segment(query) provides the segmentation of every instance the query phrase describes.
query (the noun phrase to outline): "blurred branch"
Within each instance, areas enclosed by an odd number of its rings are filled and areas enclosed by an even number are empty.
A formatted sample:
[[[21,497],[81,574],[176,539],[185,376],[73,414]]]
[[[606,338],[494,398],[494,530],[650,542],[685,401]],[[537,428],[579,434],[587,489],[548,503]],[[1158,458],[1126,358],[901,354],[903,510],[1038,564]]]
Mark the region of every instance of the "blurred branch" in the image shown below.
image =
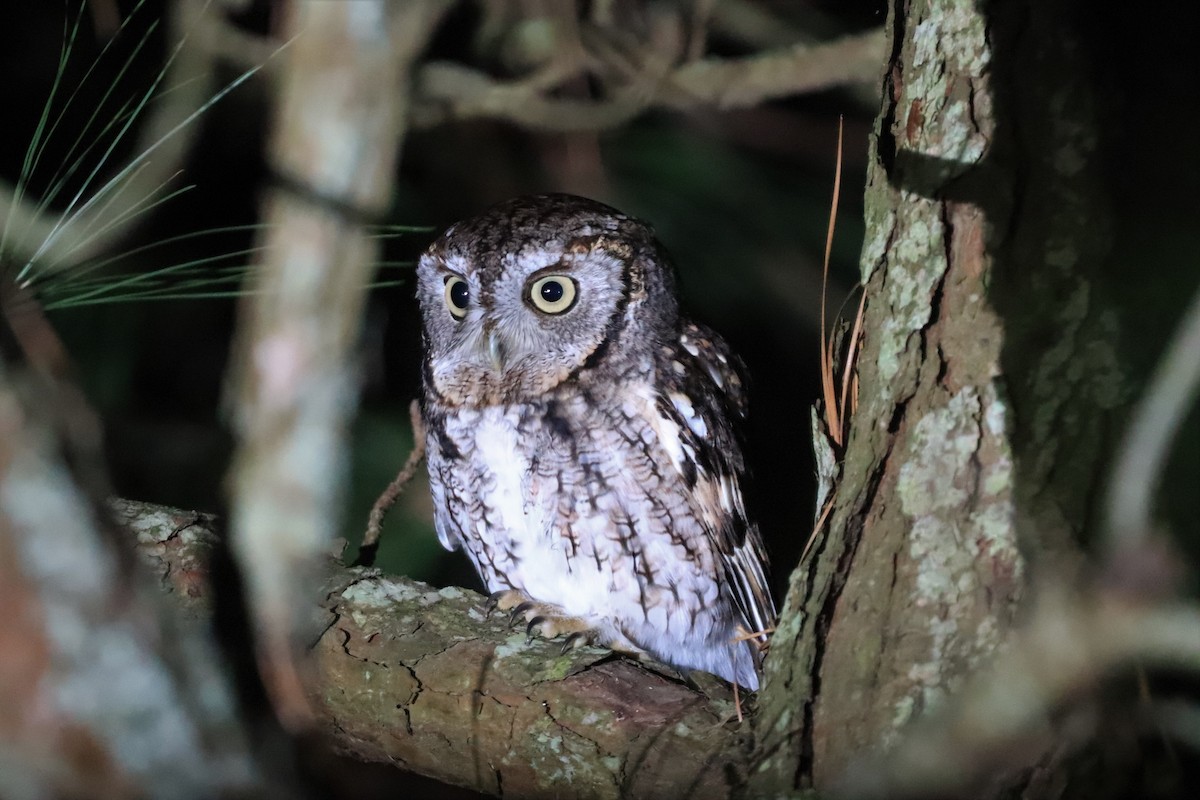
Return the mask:
[[[411,125],[417,129],[477,118],[498,119],[539,131],[593,131],[618,127],[654,107],[685,111],[712,108],[723,110],[750,107],[772,99],[842,87],[856,87],[877,82],[886,56],[884,31],[879,29],[824,43],[796,42],[799,34],[755,8],[727,9],[719,2],[711,10],[711,21],[727,26],[750,25],[759,39],[773,23],[771,42],[788,41],[792,44],[742,58],[696,58],[694,50],[705,38],[695,26],[711,22],[703,7],[689,25],[676,18],[659,19],[640,42],[620,28],[622,20],[594,14],[586,21],[521,16],[522,10],[501,3],[487,5],[480,36],[487,42],[506,36],[521,40],[515,32],[540,20],[553,34],[553,47],[541,41],[533,53],[514,45],[520,54],[507,54],[530,73],[524,79],[504,81],[465,63],[432,60],[415,71]],[[263,44],[231,28],[226,34],[209,40],[215,52],[243,67],[262,63]],[[556,96],[557,89],[587,75],[599,80],[605,100],[581,100]]]
[[[285,6],[284,35],[292,41],[277,77],[279,97],[268,158],[278,180],[263,200],[262,266],[253,273],[253,287],[241,304],[235,358],[231,365],[233,420],[239,444],[231,474],[233,552],[242,570],[257,639],[259,666],[278,715],[294,731],[312,721],[296,662],[297,642],[307,639],[313,573],[332,540],[345,476],[345,432],[356,401],[352,350],[360,329],[361,311],[379,245],[362,224],[386,212],[401,141],[408,125],[408,73],[449,4],[444,0],[401,3],[373,0],[349,3],[297,0]]]
[[[1060,757],[1085,745],[1098,731],[1069,725],[1071,709],[1081,708],[1103,680],[1133,667],[1200,672],[1200,609],[1193,603],[1140,604],[1114,592],[1073,593],[1059,584],[1043,585],[1032,617],[991,666],[976,676],[943,713],[933,715],[909,731],[883,760],[861,763],[848,770],[839,787],[840,795],[858,798],[910,798],[970,796],[985,783],[995,785],[1005,777],[1029,768],[1029,754],[1058,750]]]
[[[1111,480],[1108,501],[1109,556],[1115,567],[1127,555],[1144,547],[1146,538],[1153,532],[1153,506],[1175,435],[1196,403],[1200,382],[1200,288],[1187,309],[1139,404],[1127,429]]]
[[[418,71],[413,114],[413,126],[427,127],[447,122],[483,117],[500,119],[534,129],[570,131],[613,128],[656,106],[682,111],[711,107],[723,110],[753,106],[772,99],[876,80],[885,58],[884,34],[877,30],[818,45],[795,45],[784,50],[735,59],[705,59],[684,63],[660,77],[637,79],[623,86],[607,87],[612,99],[599,102],[548,98],[546,74],[537,73],[523,81],[501,82],[478,70],[450,62],[430,62]]]
[[[670,79],[670,87],[680,93],[669,102],[678,109],[710,104],[721,110],[750,107],[780,97],[823,91],[842,86],[873,81],[880,76],[886,55],[883,30],[874,30],[867,33],[848,36],[832,42],[814,45],[795,45],[780,51],[764,53],[740,59],[710,59],[689,63],[679,68]]]
[[[417,74],[416,97],[412,120],[414,127],[430,127],[449,122],[477,118],[490,118],[506,121],[536,130],[579,131],[608,129],[624,124],[649,108],[652,102],[650,94],[630,89],[611,101],[606,102],[550,99],[544,96],[544,81],[536,76],[525,81],[505,83],[495,80],[482,71],[451,62],[433,62],[423,66]]]
[[[0,787],[10,797],[179,797],[254,796],[264,781],[240,720],[235,693],[205,626],[190,624],[153,589],[134,561],[127,543],[72,482],[54,437],[40,417],[44,397],[28,403],[0,368],[0,601],[6,613],[0,629]]]

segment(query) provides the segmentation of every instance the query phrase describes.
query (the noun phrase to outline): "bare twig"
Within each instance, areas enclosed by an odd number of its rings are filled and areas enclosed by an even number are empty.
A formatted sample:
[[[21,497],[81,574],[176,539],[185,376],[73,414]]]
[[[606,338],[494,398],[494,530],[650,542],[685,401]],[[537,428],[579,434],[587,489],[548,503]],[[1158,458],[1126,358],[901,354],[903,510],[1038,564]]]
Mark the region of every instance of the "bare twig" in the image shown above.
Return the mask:
[[[369,515],[368,524],[361,543],[359,562],[370,564],[380,539],[384,515],[395,503],[404,489],[414,476],[425,454],[425,438],[419,403],[414,399],[410,405],[410,417],[413,434],[413,446],[401,470],[385,490],[375,502]]]

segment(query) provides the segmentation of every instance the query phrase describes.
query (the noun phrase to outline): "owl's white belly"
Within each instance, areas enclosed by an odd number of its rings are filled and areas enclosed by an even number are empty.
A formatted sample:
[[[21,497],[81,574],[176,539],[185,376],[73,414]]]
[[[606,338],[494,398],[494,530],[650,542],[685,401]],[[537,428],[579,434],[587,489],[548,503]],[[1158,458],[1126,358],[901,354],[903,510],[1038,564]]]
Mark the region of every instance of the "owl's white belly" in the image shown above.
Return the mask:
[[[491,406],[456,410],[445,417],[441,435],[429,438],[429,462],[439,534],[446,545],[465,548],[490,592],[516,589],[534,600],[560,607],[565,615],[587,620],[604,642],[624,650],[644,650],[678,665],[708,670],[753,688],[758,683],[748,645],[734,642],[740,631],[727,594],[723,593],[712,547],[676,465],[664,448],[662,422],[652,415],[651,394],[630,386],[625,405],[603,414],[582,398],[560,398],[548,405]],[[624,435],[618,440],[611,423],[614,412],[621,415]]]
[[[612,591],[615,585],[611,570],[591,559],[580,559],[579,545],[573,546],[562,527],[564,521],[556,515],[557,498],[547,493],[555,490],[536,479],[532,461],[539,453],[529,451],[529,431],[520,432],[520,414],[515,408],[491,407],[478,412],[472,436],[478,463],[484,473],[479,481],[481,505],[492,512],[473,521],[478,540],[489,544],[491,551],[502,555],[499,566],[505,576],[489,582],[489,592],[509,588],[509,584],[533,598],[561,606],[568,615],[589,618],[610,618],[614,612]],[[598,535],[612,537],[613,531],[605,518],[584,515],[575,518],[573,532],[576,540],[593,541]]]
[[[541,519],[535,519],[527,500],[529,460],[519,446],[517,429],[512,418],[513,414],[500,408],[489,408],[478,414],[479,419],[474,431],[473,441],[480,463],[487,466],[492,480],[485,483],[481,495],[484,505],[495,512],[495,517],[475,520],[476,533],[485,540],[493,536],[492,529],[516,532],[541,524]]]

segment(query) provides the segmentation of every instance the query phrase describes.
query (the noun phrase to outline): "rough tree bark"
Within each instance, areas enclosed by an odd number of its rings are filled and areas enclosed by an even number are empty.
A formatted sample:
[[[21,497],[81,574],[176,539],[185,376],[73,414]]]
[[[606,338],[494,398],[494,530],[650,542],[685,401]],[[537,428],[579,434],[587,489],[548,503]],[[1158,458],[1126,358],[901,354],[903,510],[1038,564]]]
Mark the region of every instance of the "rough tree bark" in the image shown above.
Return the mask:
[[[442,589],[370,569],[347,568],[330,561],[321,610],[324,630],[311,649],[309,694],[319,715],[317,730],[339,751],[357,760],[384,763],[489,794],[521,797],[656,798],[684,796],[699,800],[729,798],[745,771],[747,725],[737,723],[735,703],[727,687],[713,678],[701,690],[668,668],[633,662],[600,648],[584,647],[562,654],[558,643],[526,637],[523,628],[508,625],[506,615],[486,613],[486,597],[453,586]],[[166,593],[194,619],[208,616],[213,598],[209,566],[218,537],[213,516],[126,500],[113,502],[115,517],[136,540],[136,549]]]
[[[867,298],[859,370],[861,396],[843,461],[832,513],[809,558],[793,573],[761,695],[753,794],[832,785],[866,754],[887,750],[910,721],[933,711],[1000,648],[1037,575],[1059,569],[1069,582],[1110,441],[1106,420],[1125,395],[1114,347],[1114,319],[1086,267],[1105,257],[1106,215],[1096,183],[1094,122],[1082,55],[1064,20],[1067,3],[980,4],[971,0],[915,0],[891,5],[888,26],[893,45],[884,82],[884,102],[871,143],[865,244],[860,263]],[[1029,776],[1020,770],[1000,783],[1022,785]]]

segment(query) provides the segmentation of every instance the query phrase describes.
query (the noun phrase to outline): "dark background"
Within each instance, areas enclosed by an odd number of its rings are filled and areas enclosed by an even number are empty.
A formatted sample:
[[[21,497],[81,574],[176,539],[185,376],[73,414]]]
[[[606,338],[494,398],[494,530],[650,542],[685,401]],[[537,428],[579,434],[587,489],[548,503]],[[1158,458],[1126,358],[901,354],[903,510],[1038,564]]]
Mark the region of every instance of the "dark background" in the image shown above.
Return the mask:
[[[390,222],[439,228],[509,196],[538,191],[569,191],[601,199],[652,223],[678,264],[685,308],[724,334],[748,364],[752,379],[749,455],[756,474],[756,508],[775,563],[776,590],[780,589],[812,527],[814,494],[808,408],[819,393],[817,316],[820,298],[820,265],[835,165],[838,117],[846,117],[843,186],[829,299],[832,314],[845,302],[856,279],[867,134],[876,110],[873,86],[856,92],[832,92],[730,113],[651,113],[616,131],[596,134],[534,134],[500,123],[474,121],[411,132],[404,145]],[[223,479],[232,447],[222,413],[222,382],[237,310],[234,299],[193,299],[79,307],[51,313],[77,364],[87,392],[107,422],[107,451],[117,491],[126,497],[204,510],[223,509]],[[353,430],[353,459],[342,535],[356,542],[372,502],[402,463],[412,443],[406,407],[418,390],[419,324],[406,267],[393,265],[380,274],[402,285],[372,291],[359,350],[362,402]],[[258,195],[267,175],[262,156],[269,117],[267,80],[256,76],[199,119],[200,134],[179,183],[195,187],[146,216],[118,250],[128,250],[186,233],[255,223]],[[54,100],[52,117],[67,108],[28,184],[32,193],[44,192],[95,108],[111,118],[122,101],[147,90],[172,44],[154,23],[162,4],[148,0],[105,53],[91,14],[85,13]],[[77,4],[48,2],[8,7],[0,40],[0,110],[0,175],[14,184],[47,98]],[[384,568],[438,583],[478,585],[465,559],[442,551],[433,534],[423,476],[390,515],[378,562]],[[883,18],[883,2],[831,2],[764,4],[799,26],[819,21],[824,36],[879,25]],[[112,272],[150,269],[247,248],[250,233],[215,234],[118,260]],[[477,18],[468,3],[447,18],[428,56],[469,59]],[[383,254],[387,262],[410,262],[433,233],[390,239]],[[236,21],[250,31],[270,30],[270,5],[259,2]],[[132,155],[133,135],[119,143],[103,174],[110,174]],[[736,44],[716,38],[710,45],[720,55],[745,55]],[[239,76],[227,67],[221,85]],[[136,4],[120,2],[126,16]]]

